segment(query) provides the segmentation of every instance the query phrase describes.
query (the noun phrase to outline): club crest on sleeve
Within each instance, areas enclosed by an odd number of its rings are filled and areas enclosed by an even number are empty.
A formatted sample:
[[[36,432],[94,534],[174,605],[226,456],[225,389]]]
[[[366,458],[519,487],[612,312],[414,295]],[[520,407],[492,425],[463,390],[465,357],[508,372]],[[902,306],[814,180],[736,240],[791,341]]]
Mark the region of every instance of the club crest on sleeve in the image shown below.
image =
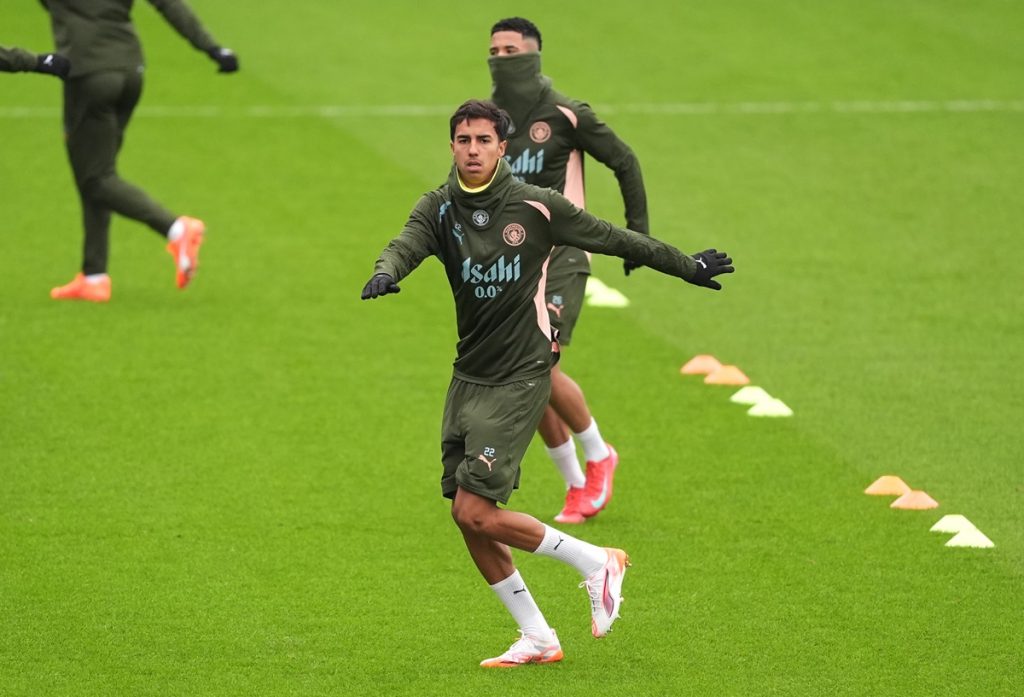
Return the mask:
[[[532,141],[539,144],[547,141],[551,136],[551,127],[545,122],[539,121],[532,124],[529,133],[529,135]]]
[[[487,211],[479,209],[474,211],[471,217],[472,221],[476,226],[481,227],[485,225],[489,222],[489,215]]]
[[[505,242],[510,246],[516,247],[522,244],[526,238],[526,231],[522,226],[516,223],[511,223],[504,228],[502,235]]]

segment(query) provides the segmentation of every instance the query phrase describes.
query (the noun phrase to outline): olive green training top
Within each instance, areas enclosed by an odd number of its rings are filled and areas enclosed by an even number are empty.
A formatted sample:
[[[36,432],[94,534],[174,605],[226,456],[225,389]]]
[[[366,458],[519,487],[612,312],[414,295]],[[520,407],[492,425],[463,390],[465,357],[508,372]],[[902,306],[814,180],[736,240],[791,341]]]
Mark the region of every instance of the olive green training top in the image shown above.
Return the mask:
[[[23,72],[35,70],[38,58],[37,54],[28,51],[17,47],[6,47],[0,46],[0,71],[5,72]]]
[[[615,172],[625,207],[626,228],[638,232],[649,234],[647,200],[639,163],[633,151],[598,117],[587,103],[569,98],[553,89],[549,78],[541,74],[541,54],[536,51],[506,56],[493,56],[489,59],[494,103],[509,113],[513,123],[505,155],[516,177],[527,183],[555,189],[581,208],[585,207],[584,176],[584,154],[589,155]],[[552,277],[560,277],[574,273],[590,273],[590,264],[586,254],[573,247],[559,247],[554,250],[550,269]]]
[[[133,0],[40,0],[51,16],[52,29],[58,53],[67,57],[71,62],[71,79],[103,70],[139,70],[144,62],[141,46],[130,18]],[[207,52],[218,46],[213,38],[208,34],[190,8],[183,0],[148,0],[172,26],[197,49]]]
[[[443,264],[455,300],[458,336],[454,375],[462,380],[485,385],[500,385],[546,374],[551,369],[554,344],[544,299],[545,279],[552,245],[571,245],[584,250],[632,259],[659,271],[685,279],[693,278],[697,262],[673,247],[648,236],[617,227],[586,212],[555,191],[516,181],[507,162],[502,159],[491,182],[481,190],[465,191],[453,166],[446,184],[420,198],[401,233],[386,246],[376,263],[375,273],[387,273],[399,282],[429,256],[436,256]]]

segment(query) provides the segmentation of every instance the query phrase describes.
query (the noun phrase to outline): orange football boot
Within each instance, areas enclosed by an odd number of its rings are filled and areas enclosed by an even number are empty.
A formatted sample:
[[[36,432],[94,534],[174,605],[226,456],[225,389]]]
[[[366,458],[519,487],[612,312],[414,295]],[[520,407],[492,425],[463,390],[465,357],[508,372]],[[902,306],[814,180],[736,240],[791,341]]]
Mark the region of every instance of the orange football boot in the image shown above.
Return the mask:
[[[184,289],[190,282],[194,276],[199,264],[199,250],[204,240],[205,230],[205,223],[199,219],[183,216],[177,219],[182,222],[185,228],[184,232],[178,240],[167,244],[166,249],[174,258],[176,266],[176,281],[178,289]]]
[[[65,285],[53,288],[50,292],[50,297],[54,299],[69,300],[82,300],[100,303],[109,301],[111,296],[111,282],[109,276],[94,282],[88,281],[83,273],[78,273],[72,281]]]

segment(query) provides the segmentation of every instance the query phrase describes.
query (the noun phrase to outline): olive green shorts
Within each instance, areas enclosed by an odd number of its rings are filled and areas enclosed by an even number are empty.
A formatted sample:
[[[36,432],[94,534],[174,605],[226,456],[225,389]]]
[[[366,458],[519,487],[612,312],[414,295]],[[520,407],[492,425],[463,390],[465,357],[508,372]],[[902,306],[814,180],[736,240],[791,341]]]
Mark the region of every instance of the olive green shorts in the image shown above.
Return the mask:
[[[443,469],[441,487],[443,496],[453,499],[458,487],[503,504],[507,502],[513,490],[518,488],[521,461],[531,441],[550,397],[550,375],[541,376],[498,386],[481,385],[453,378],[447,396],[443,416],[441,445]]]
[[[582,273],[574,273],[560,278],[548,280],[545,293],[545,298],[551,324],[553,328],[558,330],[558,340],[560,345],[568,346],[571,340],[574,327],[577,321],[583,305],[588,274]]]

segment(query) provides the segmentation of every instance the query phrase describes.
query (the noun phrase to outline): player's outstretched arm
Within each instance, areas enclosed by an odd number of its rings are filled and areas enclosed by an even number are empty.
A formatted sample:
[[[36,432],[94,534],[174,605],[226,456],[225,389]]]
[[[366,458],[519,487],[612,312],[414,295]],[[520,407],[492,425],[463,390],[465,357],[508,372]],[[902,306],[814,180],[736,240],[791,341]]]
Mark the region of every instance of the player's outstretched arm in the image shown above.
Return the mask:
[[[726,273],[733,273],[732,259],[724,252],[720,252],[715,249],[710,249],[691,255],[696,262],[696,268],[692,277],[686,280],[692,284],[720,291],[722,287],[718,281],[713,280],[715,276]]]
[[[27,50],[15,47],[7,48],[0,45],[0,72],[35,72],[53,75],[63,79],[68,76],[71,66],[69,59],[64,56],[55,53],[35,54]]]
[[[361,294],[361,299],[365,300],[392,293],[398,293],[401,289],[395,281],[393,277],[385,273],[377,273],[365,285]]]
[[[234,52],[219,45],[203,26],[189,5],[183,0],[148,0],[156,8],[176,31],[196,48],[206,53],[218,66],[218,73],[235,73],[239,68],[238,58]]]
[[[555,244],[574,246],[592,252],[615,256],[649,267],[662,273],[678,277],[694,285],[720,290],[722,286],[713,278],[724,273],[733,273],[732,259],[724,252],[711,249],[691,255],[687,255],[674,247],[647,235],[627,229],[619,228],[575,206],[557,192],[550,191],[547,195],[547,202],[552,215],[552,231]]]

